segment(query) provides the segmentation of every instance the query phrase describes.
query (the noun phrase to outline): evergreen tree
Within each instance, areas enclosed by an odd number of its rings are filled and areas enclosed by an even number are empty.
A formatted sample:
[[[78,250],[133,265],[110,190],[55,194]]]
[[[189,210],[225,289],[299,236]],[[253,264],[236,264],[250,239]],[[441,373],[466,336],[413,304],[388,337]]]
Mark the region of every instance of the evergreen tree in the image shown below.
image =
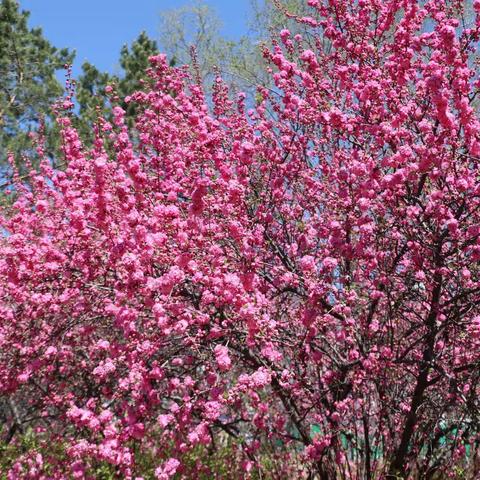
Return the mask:
[[[37,130],[43,122],[45,126],[46,145],[49,155],[53,156],[55,145],[54,125],[52,121],[51,105],[64,93],[62,86],[55,74],[73,61],[74,54],[66,49],[58,49],[45,39],[41,28],[29,28],[28,24],[29,12],[20,10],[17,0],[1,0],[0,7],[0,167],[5,173],[8,152],[14,153],[18,167],[22,168],[22,153],[31,148],[29,133]]]
[[[108,98],[105,93],[105,88],[109,85],[113,86],[120,100],[120,106],[125,109],[127,121],[131,127],[135,113],[134,106],[125,103],[124,98],[135,91],[142,88],[142,82],[145,77],[145,72],[149,65],[148,57],[158,53],[157,43],[148,36],[146,32],[142,32],[130,47],[125,44],[121,49],[119,63],[122,71],[117,74],[111,74],[107,72],[102,72],[91,63],[85,62],[82,66],[83,73],[79,77],[76,88],[76,97],[79,107],[78,125],[81,133],[86,135],[91,130],[90,125],[96,120],[99,112],[108,116]]]

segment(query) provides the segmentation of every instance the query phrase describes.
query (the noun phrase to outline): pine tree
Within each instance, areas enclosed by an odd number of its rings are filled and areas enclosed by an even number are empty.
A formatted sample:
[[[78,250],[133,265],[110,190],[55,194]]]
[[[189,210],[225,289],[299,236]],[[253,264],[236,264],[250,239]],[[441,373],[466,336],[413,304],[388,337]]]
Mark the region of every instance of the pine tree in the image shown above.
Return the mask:
[[[29,133],[38,129],[43,122],[45,126],[46,146],[50,155],[53,156],[55,145],[54,125],[52,121],[51,105],[64,93],[62,86],[56,75],[65,65],[73,62],[74,54],[66,49],[58,49],[45,39],[41,28],[28,28],[29,11],[20,11],[17,0],[1,0],[0,7],[0,169],[6,171],[8,151],[14,153],[17,164],[22,171],[22,154],[31,148]]]
[[[104,89],[109,85],[113,86],[119,98],[120,106],[126,110],[127,123],[131,126],[135,113],[133,105],[129,105],[123,100],[126,96],[141,88],[145,76],[145,72],[149,65],[148,58],[158,53],[157,41],[150,39],[146,32],[142,32],[130,47],[126,44],[121,48],[119,63],[122,71],[117,74],[111,74],[107,72],[102,72],[91,63],[85,62],[82,66],[83,73],[79,77],[76,88],[76,98],[79,105],[79,116],[77,120],[82,134],[87,135],[90,130],[90,126],[97,118],[99,112],[108,116],[108,99]]]

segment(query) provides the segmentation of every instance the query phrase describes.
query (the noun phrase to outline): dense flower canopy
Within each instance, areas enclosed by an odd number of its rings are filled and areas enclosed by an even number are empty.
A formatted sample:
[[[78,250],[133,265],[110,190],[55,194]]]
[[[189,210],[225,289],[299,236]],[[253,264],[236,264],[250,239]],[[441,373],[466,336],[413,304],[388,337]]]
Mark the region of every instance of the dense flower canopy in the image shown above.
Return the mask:
[[[29,188],[16,181],[14,207],[0,218],[4,234],[0,241],[0,394],[6,406],[10,440],[28,423],[49,440],[66,442],[66,454],[55,462],[53,477],[42,471],[42,458],[19,458],[7,478],[88,478],[93,464],[101,460],[115,466],[122,478],[137,478],[139,452],[154,451],[156,478],[196,478],[203,465],[187,466],[183,458],[200,444],[212,448],[224,434],[238,439],[238,459],[247,476],[258,465],[262,450],[273,444],[280,478],[298,478],[314,471],[320,479],[427,478],[464,468],[478,475],[480,360],[480,126],[476,98],[480,85],[477,59],[480,1],[473,2],[474,12],[464,12],[462,1],[378,0],[309,0],[311,17],[295,18],[311,32],[303,37],[283,30],[265,54],[271,65],[272,88],[260,88],[255,107],[241,93],[234,99],[219,77],[209,100],[185,68],[171,68],[163,55],[151,57],[150,83],[126,100],[135,104],[139,112],[134,132],[127,129],[122,108],[113,107],[113,123],[99,118],[93,149],[84,147],[66,111],[59,115],[67,169],[55,172],[44,159],[40,173],[32,172]]]

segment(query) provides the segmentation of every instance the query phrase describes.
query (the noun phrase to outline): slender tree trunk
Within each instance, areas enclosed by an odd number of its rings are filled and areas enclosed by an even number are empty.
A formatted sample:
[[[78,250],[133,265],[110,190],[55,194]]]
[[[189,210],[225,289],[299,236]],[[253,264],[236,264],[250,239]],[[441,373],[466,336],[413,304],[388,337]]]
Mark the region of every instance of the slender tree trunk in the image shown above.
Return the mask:
[[[418,417],[418,411],[424,401],[424,393],[428,386],[428,378],[434,353],[434,349],[437,331],[436,322],[442,287],[442,276],[438,269],[442,266],[441,255],[442,241],[440,240],[437,245],[435,255],[435,263],[436,271],[434,275],[434,285],[429,313],[425,323],[427,330],[427,334],[422,359],[422,364],[420,370],[411,400],[410,408],[405,420],[399,445],[393,456],[389,471],[387,478],[407,478],[408,473],[405,464],[406,458],[409,452],[409,447]]]

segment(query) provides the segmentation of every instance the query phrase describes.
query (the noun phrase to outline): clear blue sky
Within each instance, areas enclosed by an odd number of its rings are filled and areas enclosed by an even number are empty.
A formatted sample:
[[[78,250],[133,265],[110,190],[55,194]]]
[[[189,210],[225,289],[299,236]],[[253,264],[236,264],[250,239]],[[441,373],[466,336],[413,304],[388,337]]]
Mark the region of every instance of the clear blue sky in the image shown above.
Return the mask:
[[[21,9],[31,11],[30,26],[41,26],[47,39],[58,48],[66,47],[77,50],[74,72],[78,72],[83,61],[88,60],[102,70],[116,71],[121,46],[134,40],[141,31],[145,30],[153,38],[157,38],[159,30],[159,15],[162,10],[166,10],[190,3],[190,0],[74,0],[70,2],[63,0],[19,0]],[[249,0],[210,0],[206,2],[217,11],[224,24],[223,33],[232,38],[237,38],[245,33],[249,6]]]

